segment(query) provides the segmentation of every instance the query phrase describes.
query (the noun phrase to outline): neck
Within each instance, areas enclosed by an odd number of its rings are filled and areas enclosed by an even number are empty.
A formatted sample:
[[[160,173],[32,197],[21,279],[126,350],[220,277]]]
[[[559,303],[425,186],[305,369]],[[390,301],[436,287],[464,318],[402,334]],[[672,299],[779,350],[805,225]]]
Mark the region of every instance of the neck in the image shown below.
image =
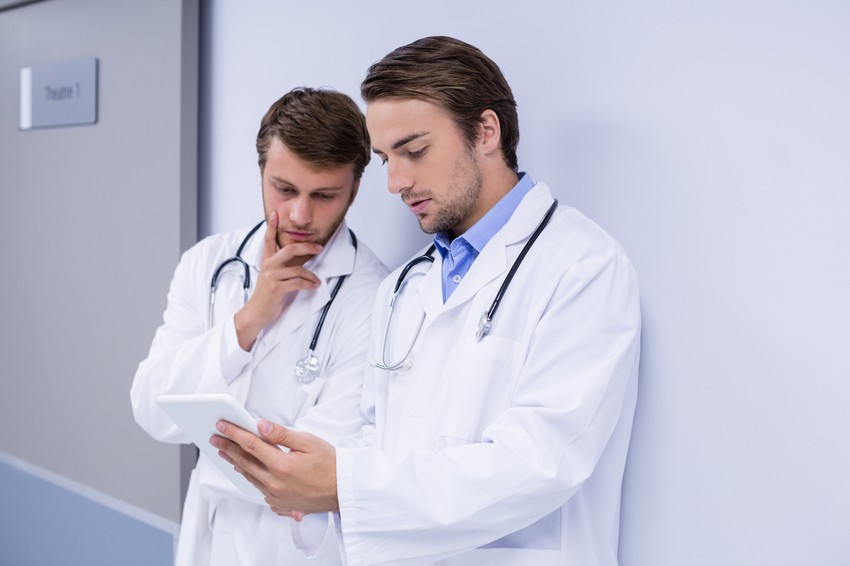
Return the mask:
[[[482,185],[480,194],[473,213],[465,221],[450,232],[451,239],[455,238],[467,230],[485,215],[490,210],[516,185],[519,180],[517,173],[508,167],[503,167],[488,173],[482,170]]]
[[[496,173],[492,182],[493,187],[492,192],[495,195],[487,210],[491,208],[515,186],[519,181],[518,173],[508,167],[501,167]]]

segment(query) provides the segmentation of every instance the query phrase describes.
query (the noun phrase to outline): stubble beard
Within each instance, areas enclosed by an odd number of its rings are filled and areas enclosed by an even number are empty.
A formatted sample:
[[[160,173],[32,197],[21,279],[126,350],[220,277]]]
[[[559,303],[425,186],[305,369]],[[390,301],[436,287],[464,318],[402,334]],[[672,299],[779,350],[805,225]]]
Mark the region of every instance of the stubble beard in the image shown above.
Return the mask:
[[[445,202],[439,210],[435,211],[433,215],[423,215],[418,218],[420,227],[425,233],[432,234],[440,232],[447,232],[457,236],[456,229],[466,221],[474,209],[480,196],[483,184],[481,172],[478,166],[472,158],[471,152],[467,152],[464,159],[459,159],[454,163],[451,184],[455,189],[454,198]]]
[[[344,220],[347,212],[347,208],[328,228],[327,230],[321,233],[316,233],[314,238],[310,238],[309,242],[324,246],[335,233]],[[286,237],[286,230],[289,229],[297,231],[311,232],[311,228],[304,228],[296,226],[290,226],[283,229],[279,229],[276,238],[278,248],[284,247],[281,244],[282,239]]]

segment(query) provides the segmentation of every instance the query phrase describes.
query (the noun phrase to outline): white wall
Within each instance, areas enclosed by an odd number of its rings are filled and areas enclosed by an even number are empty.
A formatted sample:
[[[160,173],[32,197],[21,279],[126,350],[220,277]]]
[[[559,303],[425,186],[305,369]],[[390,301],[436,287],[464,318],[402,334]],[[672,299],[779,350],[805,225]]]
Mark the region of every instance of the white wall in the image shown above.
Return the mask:
[[[356,2],[297,3],[266,0],[243,3],[214,0],[205,4],[202,163],[202,231],[206,233],[252,222],[262,214],[253,142],[260,117],[270,103],[291,87],[331,85],[356,97],[367,66],[395,47],[425,35],[450,34],[479,46],[502,66],[518,100],[521,124],[520,166],[551,185],[560,199],[585,211],[625,244],[641,276],[645,326],[640,398],[624,490],[620,556],[625,566],[850,564],[850,364],[842,349],[850,342],[850,253],[850,3],[835,1],[605,2]],[[350,218],[354,229],[393,267],[424,241],[407,211],[385,189],[385,173],[372,162]]]

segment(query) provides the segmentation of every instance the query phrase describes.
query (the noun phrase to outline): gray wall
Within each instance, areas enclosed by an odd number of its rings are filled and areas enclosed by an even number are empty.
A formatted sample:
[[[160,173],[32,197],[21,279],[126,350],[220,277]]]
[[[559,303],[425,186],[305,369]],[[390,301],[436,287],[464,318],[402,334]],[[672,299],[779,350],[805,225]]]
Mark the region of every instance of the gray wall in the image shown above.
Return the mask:
[[[850,410],[850,363],[843,351],[850,339],[850,267],[847,260],[850,237],[850,64],[850,3],[837,1],[785,2],[758,0],[706,2],[436,1],[424,3],[346,2],[299,3],[262,0],[246,3],[212,0],[207,5],[202,162],[202,231],[206,233],[253,222],[262,214],[253,142],[262,112],[283,92],[297,85],[331,85],[356,97],[367,66],[397,46],[429,34],[451,34],[478,45],[499,63],[515,90],[522,128],[520,166],[551,185],[559,199],[583,210],[623,242],[641,276],[645,326],[640,398],[624,489],[621,555],[624,566],[850,564]],[[390,264],[397,264],[424,240],[399,200],[387,194],[385,172],[374,162],[367,169],[350,221],[356,232]]]
[[[170,519],[180,517],[180,449],[151,441],[133,422],[128,392],[137,363],[144,357],[164,307],[168,282],[181,250],[196,240],[196,158],[198,14],[195,0],[50,0],[0,12],[0,237],[5,275],[0,284],[0,351],[5,392],[0,399],[0,450]],[[18,131],[18,68],[80,57],[99,58],[99,107],[96,125]]]

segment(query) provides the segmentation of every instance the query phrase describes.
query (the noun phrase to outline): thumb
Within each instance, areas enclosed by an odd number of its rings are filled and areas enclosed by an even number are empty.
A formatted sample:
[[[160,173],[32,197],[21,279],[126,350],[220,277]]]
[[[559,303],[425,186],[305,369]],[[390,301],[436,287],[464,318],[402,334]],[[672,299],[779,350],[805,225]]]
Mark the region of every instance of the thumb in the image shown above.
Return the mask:
[[[258,424],[258,429],[263,438],[268,442],[286,447],[294,451],[302,451],[309,446],[308,434],[291,430],[265,419],[261,419]]]

